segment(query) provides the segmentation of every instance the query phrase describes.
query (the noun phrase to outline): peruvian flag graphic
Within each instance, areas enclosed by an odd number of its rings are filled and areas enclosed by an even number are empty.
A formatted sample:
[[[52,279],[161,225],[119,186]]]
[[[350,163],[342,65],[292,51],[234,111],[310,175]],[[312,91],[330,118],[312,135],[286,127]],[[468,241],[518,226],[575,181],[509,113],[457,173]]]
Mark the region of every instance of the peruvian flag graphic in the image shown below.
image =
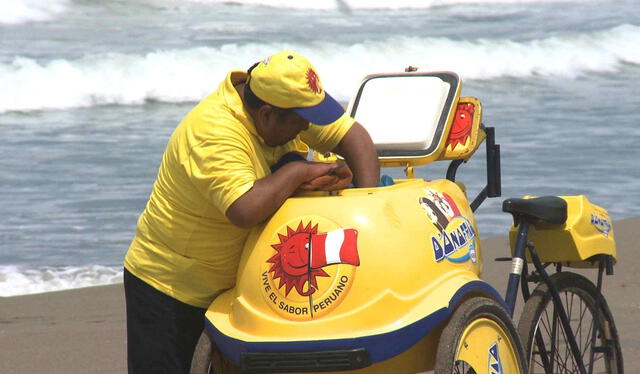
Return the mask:
[[[357,249],[357,230],[353,229],[339,229],[323,234],[316,234],[311,236],[310,256],[311,260],[310,267],[315,269],[334,264],[350,264],[355,266],[359,266],[359,259]]]

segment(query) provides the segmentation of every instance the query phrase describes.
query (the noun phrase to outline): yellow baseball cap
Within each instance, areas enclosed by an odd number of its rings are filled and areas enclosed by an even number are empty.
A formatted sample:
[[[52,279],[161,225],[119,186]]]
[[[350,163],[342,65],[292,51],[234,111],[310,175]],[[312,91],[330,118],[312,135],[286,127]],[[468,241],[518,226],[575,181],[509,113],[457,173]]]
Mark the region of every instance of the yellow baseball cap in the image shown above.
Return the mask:
[[[264,102],[279,108],[292,109],[299,115],[311,123],[319,125],[326,125],[332,123],[344,114],[344,109],[336,100],[323,90],[322,84],[316,71],[306,57],[291,51],[283,50],[261,61],[251,70],[249,78],[249,86],[253,93]]]

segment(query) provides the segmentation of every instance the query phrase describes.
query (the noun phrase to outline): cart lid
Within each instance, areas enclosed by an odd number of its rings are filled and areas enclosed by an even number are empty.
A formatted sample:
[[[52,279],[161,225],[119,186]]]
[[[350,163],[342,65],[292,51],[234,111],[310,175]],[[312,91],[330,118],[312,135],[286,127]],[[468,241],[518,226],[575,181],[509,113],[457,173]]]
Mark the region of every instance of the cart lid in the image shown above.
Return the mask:
[[[368,75],[363,80],[349,104],[347,111],[367,129],[376,147],[382,167],[421,165],[436,160],[443,151],[454,116],[461,89],[461,84],[458,75],[452,72],[413,72],[409,73],[388,73]]]

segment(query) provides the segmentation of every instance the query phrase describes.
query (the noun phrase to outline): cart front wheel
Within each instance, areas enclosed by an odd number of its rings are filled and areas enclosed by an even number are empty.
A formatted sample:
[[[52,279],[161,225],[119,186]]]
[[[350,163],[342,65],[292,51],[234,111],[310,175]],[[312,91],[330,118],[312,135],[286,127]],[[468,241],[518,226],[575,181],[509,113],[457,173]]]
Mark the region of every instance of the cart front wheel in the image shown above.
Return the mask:
[[[195,350],[191,365],[190,374],[241,374],[240,368],[229,361],[216,347],[209,337],[206,332],[203,332],[200,337]]]
[[[455,311],[444,329],[440,338],[436,355],[435,373],[446,373],[477,374],[484,373],[523,373],[526,366],[524,352],[511,318],[501,306],[494,300],[482,297],[474,297],[463,302]]]

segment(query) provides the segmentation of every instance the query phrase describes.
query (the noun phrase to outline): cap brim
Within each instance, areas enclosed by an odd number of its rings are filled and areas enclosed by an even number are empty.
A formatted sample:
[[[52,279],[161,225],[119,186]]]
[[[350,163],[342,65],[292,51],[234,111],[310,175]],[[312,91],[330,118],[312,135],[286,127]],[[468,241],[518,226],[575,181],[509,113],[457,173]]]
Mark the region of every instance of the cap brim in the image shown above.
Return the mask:
[[[292,109],[299,115],[311,123],[318,125],[327,125],[334,122],[343,115],[345,111],[343,107],[325,91],[325,97],[323,101],[312,107],[296,108]]]

